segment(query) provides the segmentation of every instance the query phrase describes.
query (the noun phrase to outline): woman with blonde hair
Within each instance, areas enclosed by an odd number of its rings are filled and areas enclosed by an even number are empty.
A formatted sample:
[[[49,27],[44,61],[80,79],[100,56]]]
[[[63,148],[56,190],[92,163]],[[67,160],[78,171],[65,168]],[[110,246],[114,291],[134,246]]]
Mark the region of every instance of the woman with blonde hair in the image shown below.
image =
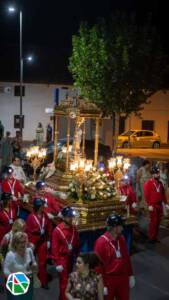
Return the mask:
[[[1,252],[4,258],[5,256],[7,252],[7,251],[11,249],[11,245],[12,239],[14,234],[18,232],[24,232],[25,230],[26,223],[24,223],[26,222],[22,219],[19,218],[15,220],[12,226],[12,227],[11,231],[4,235],[4,236],[0,244],[0,254]]]
[[[28,276],[30,280],[30,286],[27,293],[23,295],[17,296],[13,296],[8,290],[7,293],[7,300],[13,300],[19,298],[17,299],[28,300],[32,300],[33,298],[33,272],[37,272],[37,266],[34,255],[32,249],[28,247],[28,238],[26,233],[22,232],[18,232],[13,235],[11,246],[11,250],[9,250],[5,258],[3,266],[3,271],[6,278],[12,273],[21,272],[22,272]]]

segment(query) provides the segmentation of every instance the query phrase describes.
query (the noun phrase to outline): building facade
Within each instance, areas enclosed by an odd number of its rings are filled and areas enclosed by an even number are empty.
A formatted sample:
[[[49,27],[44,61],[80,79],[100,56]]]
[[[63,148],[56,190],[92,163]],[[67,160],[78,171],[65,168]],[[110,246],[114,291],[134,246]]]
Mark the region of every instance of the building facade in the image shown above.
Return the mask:
[[[38,122],[42,123],[45,131],[47,125],[50,121],[51,114],[50,110],[63,99],[64,99],[68,96],[72,96],[73,91],[70,85],[65,86],[54,84],[44,84],[24,83],[23,104],[23,112],[24,118],[23,139],[26,140],[35,140],[35,134]],[[119,129],[119,134],[129,129],[144,129],[155,130],[160,135],[162,143],[167,143],[169,140],[169,91],[159,91],[149,98],[149,104],[145,104],[141,114],[141,119],[133,114],[127,119],[121,118]],[[17,129],[17,119],[19,114],[20,104],[20,94],[19,83],[9,82],[0,82],[0,119],[5,127],[5,131],[10,131],[12,136],[14,136]],[[112,120],[104,120],[100,129],[100,138],[103,143],[112,145]],[[94,126],[93,122],[88,122],[86,129],[86,138],[91,140],[94,136]],[[59,137],[66,137],[66,120],[61,120],[59,124]],[[73,134],[73,127],[70,133]]]
[[[25,140],[31,140],[35,139],[35,133],[38,122],[42,123],[45,131],[45,129],[50,120],[50,114],[45,112],[53,108],[57,101],[61,99],[66,97],[68,90],[71,86],[65,86],[49,84],[33,84],[25,83],[23,91],[23,104],[22,102],[24,119],[23,138]],[[0,82],[0,119],[5,127],[5,131],[10,131],[12,136],[14,136],[17,129],[17,117],[20,112],[20,90],[19,83],[4,82]]]
[[[159,91],[157,92],[148,99],[149,100],[149,104],[145,104],[142,111],[141,112],[141,117],[138,117],[133,114],[124,122],[125,124],[125,130],[132,129],[138,129],[153,130],[157,132],[160,136],[162,144],[163,143],[168,143],[169,141],[169,90],[167,91]],[[122,128],[122,123],[121,126]]]

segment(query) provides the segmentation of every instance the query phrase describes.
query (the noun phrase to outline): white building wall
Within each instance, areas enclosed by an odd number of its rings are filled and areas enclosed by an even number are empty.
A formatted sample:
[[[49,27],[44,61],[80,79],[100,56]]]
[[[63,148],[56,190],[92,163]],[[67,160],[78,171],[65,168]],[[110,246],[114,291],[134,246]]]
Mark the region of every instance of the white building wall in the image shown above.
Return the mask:
[[[35,139],[35,132],[38,122],[42,123],[45,130],[50,120],[50,114],[45,114],[45,108],[54,106],[54,97],[55,89],[59,87],[59,99],[65,99],[67,93],[71,96],[71,86],[66,86],[50,84],[28,84],[24,84],[25,88],[25,97],[23,97],[23,115],[25,116],[25,120],[23,134],[23,140],[31,140]],[[162,142],[166,143],[168,138],[169,105],[169,91],[165,92],[160,91],[151,96],[150,99],[151,103],[144,105],[141,118],[137,117],[133,114],[126,120],[125,125],[126,131],[130,128],[135,129],[142,129],[142,120],[154,120],[154,130],[160,135]],[[0,119],[5,127],[5,131],[10,131],[12,136],[15,136],[16,129],[14,129],[14,115],[19,115],[19,97],[14,97],[14,86],[20,83],[0,82]],[[105,120],[103,125],[100,129],[100,139],[107,144],[112,144],[112,120]],[[59,137],[66,137],[66,120],[64,119],[59,122]],[[89,139],[93,138],[93,131],[89,120],[86,125],[86,138]],[[11,87],[10,91],[3,91],[7,87]],[[73,127],[70,134],[73,135]],[[65,86],[68,89],[64,89]]]
[[[144,108],[141,112],[141,118],[137,117],[133,114],[126,120],[126,130],[130,129],[128,128],[135,129],[142,129],[142,120],[154,120],[154,130],[160,135],[162,143],[167,143],[168,141],[168,132],[169,112],[169,91],[158,91],[153,95],[149,98],[150,102],[149,104],[144,104]]]
[[[59,87],[59,98],[64,99],[67,93],[69,91],[65,89],[60,85],[36,84],[24,84],[25,88],[25,95],[23,98],[23,111],[24,119],[23,140],[31,140],[35,139],[35,132],[38,122],[42,123],[45,130],[50,120],[50,115],[45,113],[45,108],[49,107],[53,108],[54,104],[54,97],[55,89]],[[0,82],[0,119],[5,127],[5,131],[10,131],[12,136],[15,136],[15,132],[19,129],[14,129],[14,115],[19,115],[20,101],[19,97],[14,97],[14,86],[20,83]],[[10,87],[11,88],[7,91],[6,87]],[[63,123],[62,127],[65,125]]]

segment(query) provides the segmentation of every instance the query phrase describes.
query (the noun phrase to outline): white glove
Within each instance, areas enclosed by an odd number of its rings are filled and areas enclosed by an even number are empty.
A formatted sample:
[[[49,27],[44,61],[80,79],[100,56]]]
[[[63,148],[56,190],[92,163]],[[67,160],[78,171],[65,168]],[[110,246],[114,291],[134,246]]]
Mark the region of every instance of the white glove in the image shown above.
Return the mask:
[[[103,291],[103,295],[106,296],[108,295],[108,288],[106,287],[104,287]]]
[[[153,206],[149,205],[151,206],[148,206],[148,209],[151,213],[153,210]]]
[[[133,209],[137,208],[137,203],[133,202],[135,203],[132,203],[132,207]]]
[[[29,203],[29,194],[24,194],[23,196],[23,200],[21,200],[25,203]]]
[[[168,211],[169,209],[169,204],[166,204],[165,206]]]
[[[129,286],[131,289],[134,288],[135,284],[135,277],[134,276],[130,276],[129,279]]]
[[[47,241],[47,249],[50,249],[51,244],[50,241]]]
[[[54,219],[54,218],[53,214],[49,213],[47,213],[47,215],[50,220]]]
[[[120,201],[123,202],[125,202],[127,200],[127,196],[125,195],[121,195],[120,197]]]
[[[63,218],[62,213],[60,211],[57,216],[59,218]]]
[[[13,201],[17,201],[17,199],[13,194],[12,199]]]
[[[61,265],[58,265],[57,267],[56,265],[56,269],[60,274],[64,269],[65,268]]]

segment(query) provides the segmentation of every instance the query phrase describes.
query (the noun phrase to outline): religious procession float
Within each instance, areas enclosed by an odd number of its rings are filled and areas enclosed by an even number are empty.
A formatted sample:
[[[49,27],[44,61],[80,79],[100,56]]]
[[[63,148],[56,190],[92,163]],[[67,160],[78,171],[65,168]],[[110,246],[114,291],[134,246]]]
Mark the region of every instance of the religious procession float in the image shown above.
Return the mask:
[[[70,99],[62,101],[60,105],[55,107],[53,115],[54,125],[54,159],[52,173],[48,173],[45,179],[48,187],[53,194],[64,196],[63,205],[72,205],[79,213],[79,217],[77,221],[77,225],[80,231],[97,230],[105,227],[105,221],[108,215],[114,212],[121,214],[127,219],[127,224],[132,224],[136,222],[135,216],[131,215],[128,208],[118,190],[119,183],[121,178],[127,171],[130,165],[129,159],[118,156],[110,157],[104,165],[99,163],[98,159],[99,153],[99,138],[100,124],[102,120],[102,113],[95,104],[89,102],[82,99]],[[89,159],[86,155],[85,143],[86,137],[86,123],[91,119],[95,125],[94,144],[94,155],[93,159]],[[34,176],[36,176],[36,170],[45,158],[45,150],[34,147],[27,152],[27,156],[33,167],[34,171]],[[66,144],[62,147],[61,151],[58,149],[59,123],[64,117],[64,126],[66,126]],[[74,128],[73,141],[71,141],[70,134],[72,128]]]

